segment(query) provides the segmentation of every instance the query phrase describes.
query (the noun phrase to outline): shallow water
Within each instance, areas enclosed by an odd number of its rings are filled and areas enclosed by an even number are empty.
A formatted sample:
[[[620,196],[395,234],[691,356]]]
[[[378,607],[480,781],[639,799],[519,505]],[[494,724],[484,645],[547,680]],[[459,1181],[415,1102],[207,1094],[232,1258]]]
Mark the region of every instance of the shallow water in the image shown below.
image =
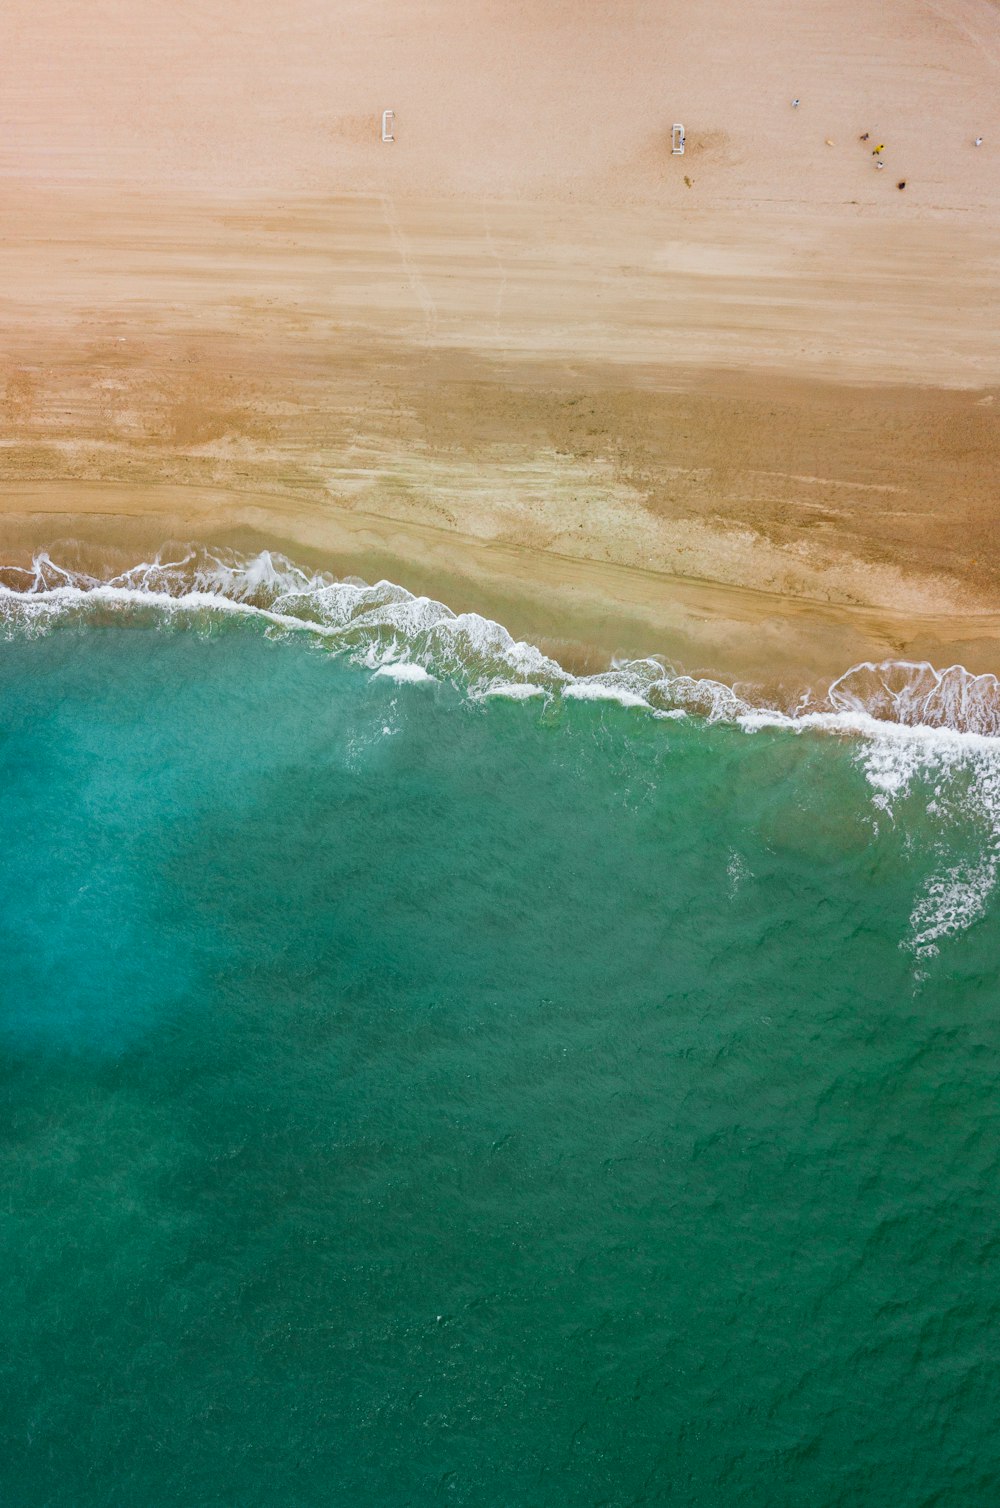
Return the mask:
[[[363,666],[254,617],[151,607],[66,613],[40,637],[19,624],[0,648],[3,1245],[0,1254],[0,1494],[10,1504],[964,1504],[991,1501],[1000,1482],[996,1353],[1000,1291],[995,744],[886,729],[884,735],[652,716],[646,707],[548,694],[525,700],[469,695],[483,678],[399,680],[400,646]]]

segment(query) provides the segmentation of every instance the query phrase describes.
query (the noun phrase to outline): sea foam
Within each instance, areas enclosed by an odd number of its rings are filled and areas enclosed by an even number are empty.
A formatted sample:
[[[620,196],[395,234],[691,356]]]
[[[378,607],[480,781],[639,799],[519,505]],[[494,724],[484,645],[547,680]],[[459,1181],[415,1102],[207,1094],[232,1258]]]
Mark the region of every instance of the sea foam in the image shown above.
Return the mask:
[[[589,701],[610,701],[664,715],[681,713],[738,726],[751,733],[767,728],[849,734],[884,742],[884,752],[872,764],[872,784],[886,794],[902,782],[909,763],[921,764],[931,744],[943,753],[1000,748],[1000,681],[993,675],[973,675],[958,664],[941,671],[926,663],[899,661],[857,664],[832,682],[824,694],[793,710],[754,703],[723,682],[679,674],[661,659],[651,657],[617,662],[607,671],[576,676],[531,643],[516,640],[502,625],[473,613],[454,614],[445,604],[384,580],[372,584],[305,570],[269,550],[248,558],[233,552],[184,547],[169,551],[113,575],[97,576],[67,566],[41,551],[29,566],[0,565],[0,625],[7,632],[44,631],[58,622],[102,612],[158,611],[205,622],[220,614],[254,617],[271,633],[310,635],[377,673],[402,681],[432,678],[456,683],[472,696],[500,695],[520,699],[542,695]]]
[[[434,679],[423,666],[406,661],[398,662],[394,661],[383,663],[374,673],[376,677],[388,678],[401,683],[411,683],[428,682]]]
[[[847,670],[821,695],[794,709],[755,704],[723,682],[679,674],[659,658],[630,659],[594,675],[574,675],[531,643],[516,640],[502,625],[473,613],[455,614],[444,604],[384,580],[372,584],[304,570],[282,555],[265,550],[254,557],[187,546],[173,548],[118,573],[99,576],[65,565],[41,551],[28,566],[0,566],[0,633],[42,634],[61,621],[87,621],[96,614],[160,614],[206,626],[221,615],[253,618],[274,636],[305,635],[386,679],[404,683],[450,682],[473,698],[543,699],[616,704],[667,720],[688,717],[735,726],[749,735],[767,730],[845,737],[857,744],[856,757],[872,791],[873,809],[890,817],[918,782],[935,790],[962,785],[962,810],[982,833],[979,860],[945,866],[926,883],[914,901],[908,944],[919,957],[933,955],[942,940],[976,921],[1000,878],[1000,682],[994,675],[974,675],[958,664],[940,670],[925,662],[864,662]],[[936,816],[938,802],[926,806],[928,818]]]

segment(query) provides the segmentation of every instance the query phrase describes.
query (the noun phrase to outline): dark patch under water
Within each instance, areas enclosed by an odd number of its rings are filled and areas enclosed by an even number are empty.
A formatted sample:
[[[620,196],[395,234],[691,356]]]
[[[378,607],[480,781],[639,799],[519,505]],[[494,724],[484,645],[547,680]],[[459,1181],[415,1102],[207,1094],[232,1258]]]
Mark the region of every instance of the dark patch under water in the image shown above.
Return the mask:
[[[1000,1020],[989,844],[961,786],[920,772],[892,810],[877,805],[856,740],[676,722],[598,703],[478,703],[440,684],[399,685],[240,623],[209,638],[170,627],[76,627],[0,646],[2,1178],[0,1273],[0,1500],[6,1505],[797,1505],[987,1504],[999,1492]],[[920,947],[936,899],[980,884],[964,926]]]

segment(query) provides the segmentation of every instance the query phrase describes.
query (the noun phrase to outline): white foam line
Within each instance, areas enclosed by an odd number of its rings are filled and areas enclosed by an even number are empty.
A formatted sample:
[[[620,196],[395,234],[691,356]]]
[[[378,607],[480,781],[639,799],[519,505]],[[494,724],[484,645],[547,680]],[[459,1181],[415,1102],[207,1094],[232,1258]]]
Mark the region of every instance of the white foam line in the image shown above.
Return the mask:
[[[739,714],[734,721],[746,731],[752,733],[765,728],[773,728],[799,733],[812,729],[833,734],[861,736],[868,738],[920,743],[937,751],[970,752],[976,750],[1000,753],[1000,736],[921,724],[908,724],[875,718],[869,713],[858,711],[807,712],[791,715],[764,709]]]
[[[73,586],[49,588],[30,593],[18,593],[0,585],[0,599],[14,599],[27,605],[50,604],[70,606],[94,603],[117,606],[122,604],[144,607],[161,607],[168,610],[208,610],[248,617],[261,617],[272,623],[295,630],[334,634],[339,630],[309,622],[207,591],[190,591],[177,596],[152,589],[128,588],[99,584],[86,589]]]
[[[644,697],[623,687],[616,687],[605,682],[595,682],[585,679],[568,682],[562,689],[562,696],[577,700],[602,701],[613,701],[625,707],[641,707],[648,711],[653,710],[648,700]]]
[[[850,738],[871,790],[874,808],[891,813],[919,776],[932,784],[925,815],[939,822],[943,795],[939,776],[964,770],[972,776],[968,791],[961,782],[954,794],[985,837],[978,858],[943,865],[924,882],[914,900],[906,946],[920,959],[938,952],[939,943],[963,931],[983,915],[1000,876],[1000,681],[993,675],[974,676],[958,664],[939,671],[929,664],[903,661],[857,664],[832,683],[823,706],[804,701],[792,714],[753,706],[723,683],[677,675],[654,659],[627,661],[597,675],[576,677],[533,645],[515,640],[501,625],[471,613],[456,615],[443,604],[382,580],[374,585],[304,573],[283,557],[266,551],[251,559],[178,546],[179,559],[146,561],[106,581],[66,569],[40,553],[30,568],[6,567],[6,578],[26,582],[23,590],[0,583],[0,619],[20,611],[43,627],[66,611],[90,607],[162,609],[167,615],[208,613],[255,619],[283,633],[311,635],[347,653],[379,677],[414,684],[450,678],[474,698],[497,697],[519,700],[560,695],[568,701],[613,702],[668,721],[693,716],[755,734],[767,729]]]
[[[386,663],[380,666],[374,673],[375,678],[389,678],[400,683],[415,683],[430,682],[435,679],[424,667],[416,663],[403,661]]]
[[[291,563],[266,551],[251,560],[180,549],[176,559],[146,561],[106,581],[71,572],[41,553],[30,568],[7,567],[28,581],[24,591],[0,583],[0,606],[57,611],[87,606],[159,608],[168,613],[218,613],[258,619],[279,630],[343,644],[346,635],[395,635],[395,645],[368,645],[367,664],[395,678],[416,680],[442,673],[466,684],[471,695],[524,699],[558,693],[570,700],[615,702],[627,708],[644,708],[662,719],[692,713],[727,722],[751,733],[770,728],[800,733],[808,730],[881,742],[902,741],[937,755],[1000,751],[1000,735],[917,720],[922,709],[938,718],[963,711],[973,720],[1000,723],[1000,684],[994,676],[973,676],[958,665],[939,672],[928,664],[905,662],[862,662],[840,676],[827,693],[832,706],[788,713],[749,705],[723,684],[677,676],[654,660],[628,661],[593,677],[575,677],[533,645],[515,640],[501,625],[472,613],[454,614],[444,605],[383,580],[374,585],[305,574]],[[175,593],[159,585],[174,573],[186,573],[199,584]],[[265,589],[276,593],[271,607],[241,599]],[[875,717],[860,702],[869,693],[888,715]],[[281,610],[298,602],[320,614],[316,619]],[[899,721],[889,714],[901,706],[916,720]]]
[[[327,624],[303,619],[209,591],[195,590],[176,595],[152,589],[126,588],[99,584],[85,589],[74,586],[49,588],[30,593],[18,593],[0,584],[0,598],[13,599],[27,605],[81,605],[95,602],[102,605],[126,605],[144,607],[161,607],[167,610],[198,611],[207,610],[261,619],[280,627],[328,638],[336,638],[343,634],[345,624]],[[430,600],[413,598],[414,603]]]

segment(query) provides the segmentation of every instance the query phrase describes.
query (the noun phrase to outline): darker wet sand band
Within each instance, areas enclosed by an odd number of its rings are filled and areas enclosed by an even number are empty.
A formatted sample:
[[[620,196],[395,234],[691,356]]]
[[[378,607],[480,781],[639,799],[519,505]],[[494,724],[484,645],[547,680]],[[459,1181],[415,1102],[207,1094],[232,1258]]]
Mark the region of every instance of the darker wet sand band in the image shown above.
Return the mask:
[[[71,537],[148,553],[170,538],[253,539],[344,573],[387,576],[457,607],[478,610],[577,662],[659,652],[684,669],[736,679],[810,681],[863,658],[914,656],[997,671],[996,479],[1000,471],[1000,362],[993,337],[995,241],[971,226],[963,236],[967,272],[955,287],[955,229],[936,223],[899,232],[840,213],[800,225],[792,214],[760,213],[751,224],[723,212],[672,223],[667,244],[646,211],[426,201],[392,205],[363,198],[219,206],[202,199],[6,188],[6,209],[21,231],[0,248],[4,295],[0,308],[0,542],[9,553]]]

